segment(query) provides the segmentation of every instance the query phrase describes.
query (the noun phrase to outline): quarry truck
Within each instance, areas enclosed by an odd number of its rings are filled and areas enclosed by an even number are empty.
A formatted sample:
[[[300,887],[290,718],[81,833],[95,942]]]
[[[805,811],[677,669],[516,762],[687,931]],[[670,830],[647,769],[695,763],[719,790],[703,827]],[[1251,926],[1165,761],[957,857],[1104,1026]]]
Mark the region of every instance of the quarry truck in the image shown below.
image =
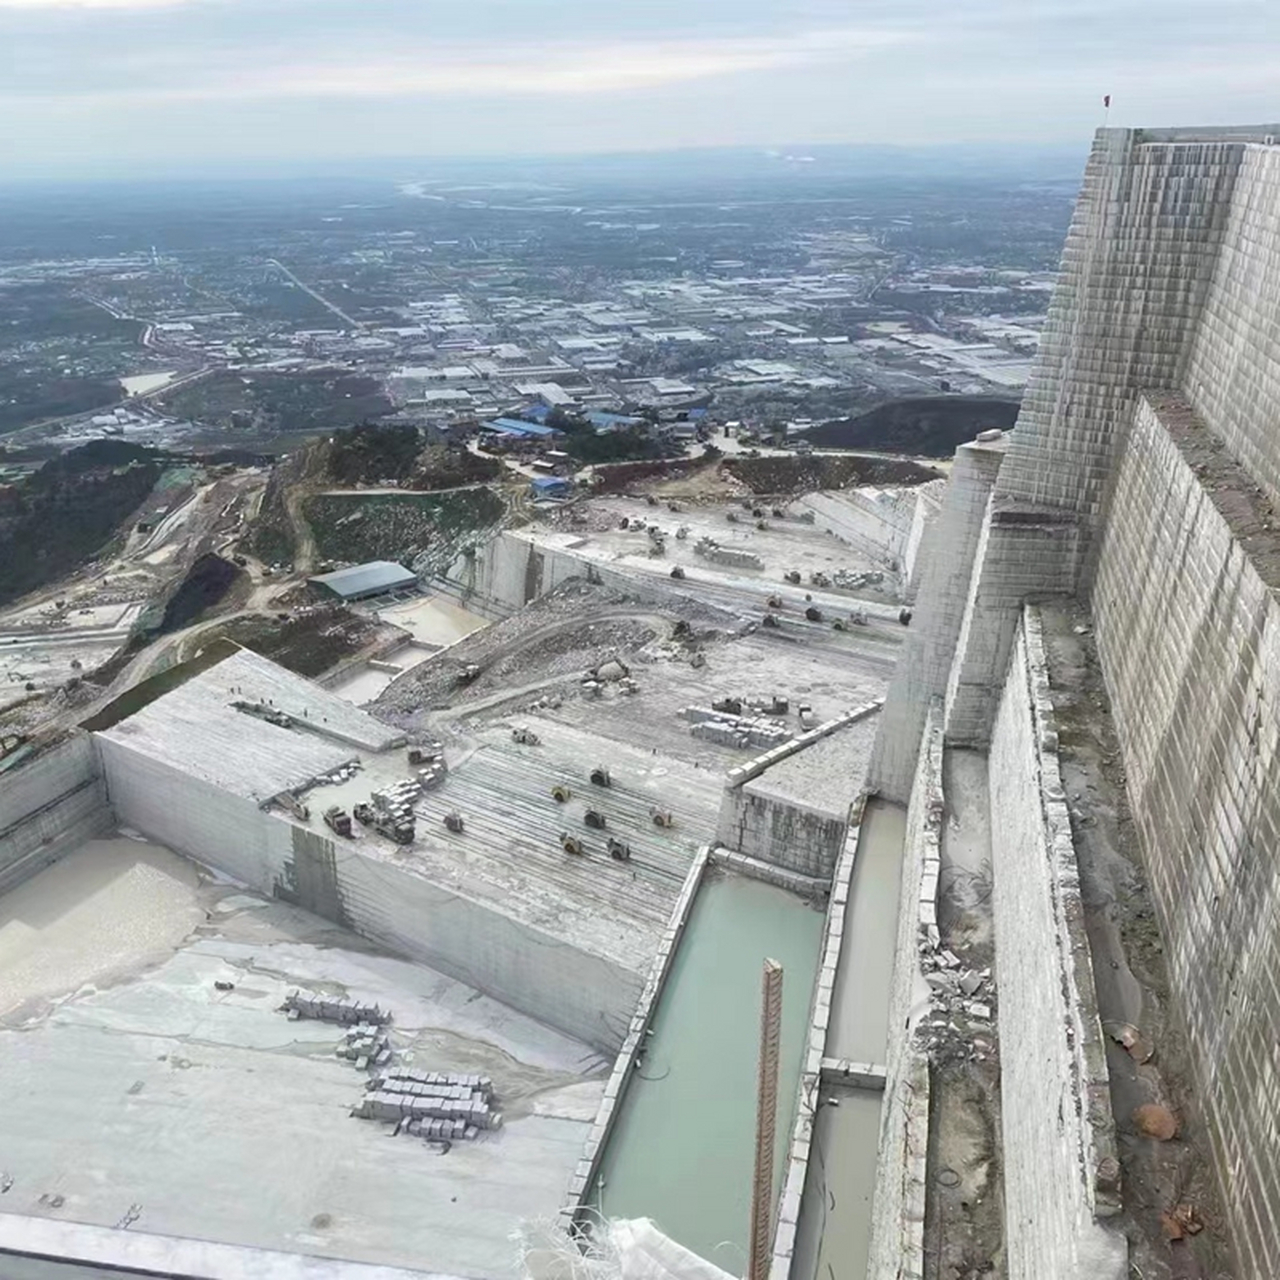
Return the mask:
[[[338,835],[349,838],[352,836],[352,823],[350,815],[338,806],[332,806],[323,812],[323,821]]]
[[[412,817],[388,813],[366,803],[358,803],[352,807],[356,820],[396,843],[404,845],[412,843],[415,835],[415,825]]]

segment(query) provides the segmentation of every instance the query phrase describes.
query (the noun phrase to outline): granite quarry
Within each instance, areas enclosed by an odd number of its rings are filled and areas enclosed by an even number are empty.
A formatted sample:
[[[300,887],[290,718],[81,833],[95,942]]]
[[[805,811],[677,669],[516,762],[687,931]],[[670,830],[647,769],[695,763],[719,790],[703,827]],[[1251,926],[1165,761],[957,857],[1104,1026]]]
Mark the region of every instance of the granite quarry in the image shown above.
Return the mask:
[[[513,1239],[533,1224],[584,1251],[611,1216],[642,1217],[725,1273],[745,1268],[760,961],[785,954],[784,1065],[771,1199],[771,1280],[1107,1280],[1280,1275],[1274,1044],[1280,1030],[1275,702],[1280,699],[1274,505],[1280,502],[1280,149],[1265,128],[1098,132],[1017,427],[979,432],[940,478],[777,497],[660,493],[660,480],[571,501],[485,532],[420,581],[420,596],[352,605],[422,622],[399,657],[360,657],[309,679],[232,643],[188,656],[0,773],[0,1272],[20,1276],[516,1277],[529,1269]]]

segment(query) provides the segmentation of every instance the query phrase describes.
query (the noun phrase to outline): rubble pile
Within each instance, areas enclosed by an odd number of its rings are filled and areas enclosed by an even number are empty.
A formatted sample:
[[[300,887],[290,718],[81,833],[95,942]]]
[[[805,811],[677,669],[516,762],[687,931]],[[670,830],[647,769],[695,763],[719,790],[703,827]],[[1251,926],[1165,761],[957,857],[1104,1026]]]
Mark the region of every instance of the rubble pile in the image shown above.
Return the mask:
[[[965,1057],[975,1061],[983,1061],[995,1056],[995,1037],[993,1029],[995,992],[991,968],[970,968],[951,950],[930,945],[928,940],[922,939],[920,949],[922,970],[931,994],[930,1009],[922,1024],[930,1057],[936,1061]]]

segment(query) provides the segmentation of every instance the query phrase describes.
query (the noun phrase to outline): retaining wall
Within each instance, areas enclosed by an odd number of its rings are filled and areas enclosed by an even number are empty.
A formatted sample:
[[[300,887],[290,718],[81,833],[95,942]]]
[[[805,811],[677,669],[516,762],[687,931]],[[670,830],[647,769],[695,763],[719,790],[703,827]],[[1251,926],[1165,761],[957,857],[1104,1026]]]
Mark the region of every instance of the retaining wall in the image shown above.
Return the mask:
[[[829,807],[811,806],[770,793],[754,794],[749,784],[766,773],[768,769],[822,739],[879,711],[883,700],[875,700],[844,715],[834,718],[728,772],[717,826],[716,843],[747,856],[815,879],[830,879],[848,832],[848,813],[834,817]],[[860,792],[862,779],[850,778],[847,792]]]
[[[108,793],[120,821],[173,849],[268,894],[284,898],[409,957],[428,964],[573,1037],[609,1052],[618,1051],[645,977],[542,932],[413,872],[301,827],[244,799],[202,782],[106,738],[97,737]]]
[[[909,803],[889,1016],[889,1036],[867,1280],[922,1280],[924,1273],[924,1234],[930,1106],[930,1065],[927,1047],[916,1027],[930,1003],[920,964],[921,949],[939,946],[935,900],[941,863],[940,839],[944,808],[942,772],[942,712],[937,699],[928,711]]]
[[[106,833],[114,826],[90,737],[79,734],[0,776],[0,894],[7,891],[88,840]]]
[[[1126,1241],[1098,1221],[1118,1212],[1120,1178],[1106,1064],[1067,805],[1059,772],[1047,670],[1037,611],[1028,606],[1018,630],[991,740],[989,765],[996,974],[1000,991],[998,1026],[1002,1046],[1001,1105],[1006,1244],[1009,1280],[1124,1280],[1128,1273]]]
[[[125,1280],[128,1276],[156,1280],[359,1280],[454,1280],[438,1273],[235,1245],[53,1219],[5,1213],[0,1215],[0,1274],[7,1280]]]
[[[1142,404],[1120,470],[1092,599],[1100,660],[1124,758],[1128,793],[1159,918],[1165,953],[1197,1068],[1200,1103],[1231,1224],[1240,1276],[1255,1280],[1280,1276],[1280,1174],[1275,1117],[1280,1116],[1280,723],[1280,516],[1183,403],[1168,398]]]
[[[1275,313],[1280,291],[1280,147],[1244,146],[1216,267],[1199,315],[1196,338],[1183,384],[1188,397],[1250,474],[1267,488],[1272,501],[1280,501],[1280,434],[1276,429],[1276,406],[1280,404],[1280,337],[1275,330]]]

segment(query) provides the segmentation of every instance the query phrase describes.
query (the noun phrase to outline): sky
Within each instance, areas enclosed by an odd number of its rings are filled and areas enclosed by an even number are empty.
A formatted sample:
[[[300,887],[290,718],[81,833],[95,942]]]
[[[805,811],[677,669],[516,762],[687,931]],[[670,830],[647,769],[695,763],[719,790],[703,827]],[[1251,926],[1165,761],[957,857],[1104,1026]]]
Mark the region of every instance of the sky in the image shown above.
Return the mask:
[[[1280,119],[1280,2],[1273,0],[719,0],[0,0],[0,177],[163,176],[164,172],[303,162],[338,172],[350,158],[587,153],[729,146],[780,147],[827,144],[1084,146],[1103,118],[1102,95],[1113,94],[1112,125],[1235,124]]]

